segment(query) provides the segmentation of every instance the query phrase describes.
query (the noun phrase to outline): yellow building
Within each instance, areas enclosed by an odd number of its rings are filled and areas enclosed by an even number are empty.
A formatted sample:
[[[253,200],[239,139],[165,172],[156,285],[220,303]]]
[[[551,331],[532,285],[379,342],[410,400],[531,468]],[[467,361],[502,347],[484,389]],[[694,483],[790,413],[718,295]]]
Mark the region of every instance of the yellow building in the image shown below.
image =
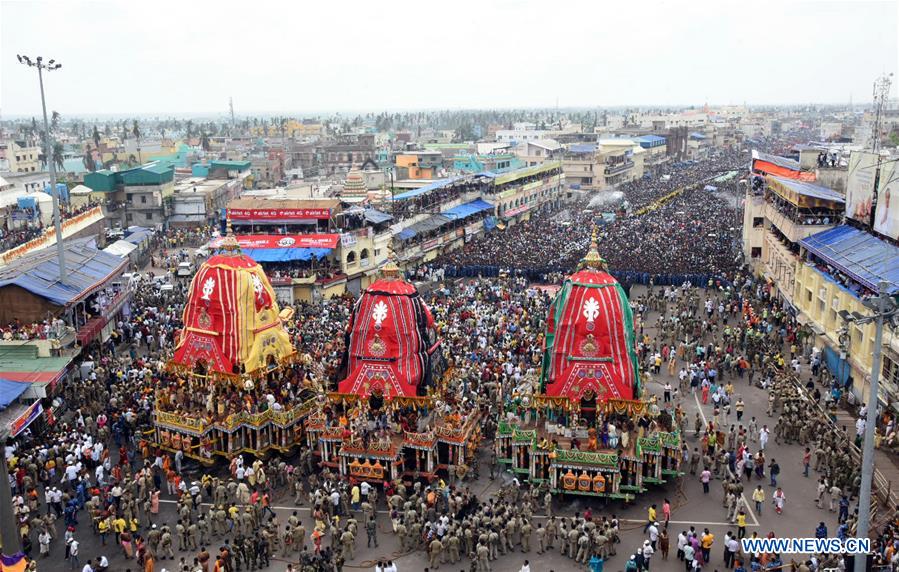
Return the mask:
[[[875,327],[873,323],[861,326],[843,319],[847,312],[868,315],[872,312],[862,304],[862,298],[874,292],[879,281],[886,280],[890,285],[890,294],[899,295],[899,248],[852,226],[842,225],[800,240],[803,261],[797,266],[793,299],[798,321],[806,325],[817,335],[813,338],[817,347],[823,350],[828,367],[839,380],[852,376],[854,393],[867,403],[869,393],[869,384],[874,352]],[[885,403],[899,403],[899,335],[885,325],[880,393],[881,401]]]
[[[9,164],[9,171],[15,174],[34,173],[42,171],[40,158],[41,150],[40,146],[30,144],[24,141],[12,141],[6,151],[6,157]]]

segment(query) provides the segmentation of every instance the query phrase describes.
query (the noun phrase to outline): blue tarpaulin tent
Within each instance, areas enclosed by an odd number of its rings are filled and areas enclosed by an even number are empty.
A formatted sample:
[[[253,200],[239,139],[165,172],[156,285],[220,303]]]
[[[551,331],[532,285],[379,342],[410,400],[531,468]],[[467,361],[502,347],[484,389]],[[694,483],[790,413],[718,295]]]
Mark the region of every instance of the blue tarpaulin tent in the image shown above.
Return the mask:
[[[4,409],[8,406],[30,387],[30,383],[17,382],[4,379],[0,379],[0,409]]]
[[[446,211],[439,213],[451,220],[455,220],[462,219],[482,211],[495,208],[494,206],[481,199],[477,199],[477,200],[457,206]]]
[[[65,305],[83,298],[99,288],[114,275],[121,273],[127,264],[126,260],[114,255],[102,252],[96,248],[93,238],[85,238],[64,241],[67,272],[65,285],[59,282],[59,269],[56,248],[44,249],[24,256],[0,270],[0,287],[16,285],[57,305]]]
[[[313,258],[320,259],[328,255],[334,249],[324,248],[274,248],[272,249],[241,249],[242,253],[248,256],[257,262],[287,262],[299,260],[305,261]]]
[[[393,197],[393,200],[403,200],[415,197],[449,185],[452,183],[462,179],[464,177],[453,177],[451,178],[441,179],[425,186],[398,194]]]

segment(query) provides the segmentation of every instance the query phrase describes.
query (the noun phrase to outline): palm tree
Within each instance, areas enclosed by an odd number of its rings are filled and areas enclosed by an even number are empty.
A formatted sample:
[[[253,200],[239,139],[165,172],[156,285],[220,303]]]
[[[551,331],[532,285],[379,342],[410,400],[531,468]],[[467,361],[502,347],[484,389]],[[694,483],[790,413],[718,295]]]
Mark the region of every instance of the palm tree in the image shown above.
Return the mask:
[[[96,161],[94,159],[92,151],[89,143],[86,147],[86,151],[82,157],[82,161],[86,169],[90,172],[95,172],[97,169]]]
[[[203,150],[208,152],[211,149],[209,137],[205,131],[202,131],[200,138],[200,144]]]
[[[97,149],[99,149],[100,143],[100,134],[97,126],[95,125],[94,124],[92,135],[93,140]]]
[[[54,164],[58,170],[65,171],[64,164],[64,148],[62,142],[54,142],[53,147],[53,158]]]
[[[51,118],[50,123],[51,131],[57,131],[59,125],[59,121],[61,117],[60,113],[55,110],[51,112]]]
[[[187,120],[186,125],[186,137],[188,140],[192,138],[193,132],[193,121],[191,120]]]
[[[141,133],[138,124],[138,122],[135,118],[133,121],[132,133],[137,141],[138,162],[142,164],[142,160],[140,150],[140,143]]]

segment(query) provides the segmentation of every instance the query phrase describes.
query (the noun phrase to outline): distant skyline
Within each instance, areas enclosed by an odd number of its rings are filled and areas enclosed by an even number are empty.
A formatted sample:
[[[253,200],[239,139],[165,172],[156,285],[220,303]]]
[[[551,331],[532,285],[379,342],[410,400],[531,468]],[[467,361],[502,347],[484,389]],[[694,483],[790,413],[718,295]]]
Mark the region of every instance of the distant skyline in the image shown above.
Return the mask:
[[[403,0],[380,3],[350,1],[305,3],[210,1],[138,3],[123,1],[16,2],[1,0],[0,5],[0,112],[3,118],[41,115],[36,72],[16,62],[16,53],[57,59],[64,67],[44,77],[49,107],[65,116],[150,115],[226,115],[229,97],[234,98],[236,114],[291,114],[390,110],[650,106],[840,104],[870,105],[873,80],[883,73],[896,72],[899,59],[899,2],[704,1],[679,2],[642,0],[619,3],[578,1],[483,0],[436,4]]]

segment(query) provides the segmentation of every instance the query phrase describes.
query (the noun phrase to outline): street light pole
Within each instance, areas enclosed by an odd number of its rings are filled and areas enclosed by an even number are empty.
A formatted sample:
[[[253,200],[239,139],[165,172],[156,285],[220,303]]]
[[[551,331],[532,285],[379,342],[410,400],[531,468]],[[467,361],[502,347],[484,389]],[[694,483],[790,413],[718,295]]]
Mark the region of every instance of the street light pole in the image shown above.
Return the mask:
[[[878,295],[865,304],[874,311],[874,315],[855,319],[856,323],[865,324],[875,321],[876,323],[873,358],[862,455],[862,467],[858,511],[857,538],[869,538],[872,483],[874,472],[874,441],[877,416],[884,319],[891,319],[897,312],[896,305],[886,291],[890,284],[882,280],[878,286]],[[860,555],[855,557],[854,568],[855,572],[866,572],[866,556]]]
[[[59,267],[59,283],[66,283],[66,267],[59,202],[56,177],[54,155],[47,114],[42,75],[42,71],[53,71],[61,68],[61,64],[54,60],[44,63],[41,55],[32,60],[26,56],[18,55],[19,62],[30,67],[35,67],[38,71],[43,115],[44,131],[44,145],[47,151],[45,159],[47,163],[50,176],[51,193],[55,225],[57,250]]]

